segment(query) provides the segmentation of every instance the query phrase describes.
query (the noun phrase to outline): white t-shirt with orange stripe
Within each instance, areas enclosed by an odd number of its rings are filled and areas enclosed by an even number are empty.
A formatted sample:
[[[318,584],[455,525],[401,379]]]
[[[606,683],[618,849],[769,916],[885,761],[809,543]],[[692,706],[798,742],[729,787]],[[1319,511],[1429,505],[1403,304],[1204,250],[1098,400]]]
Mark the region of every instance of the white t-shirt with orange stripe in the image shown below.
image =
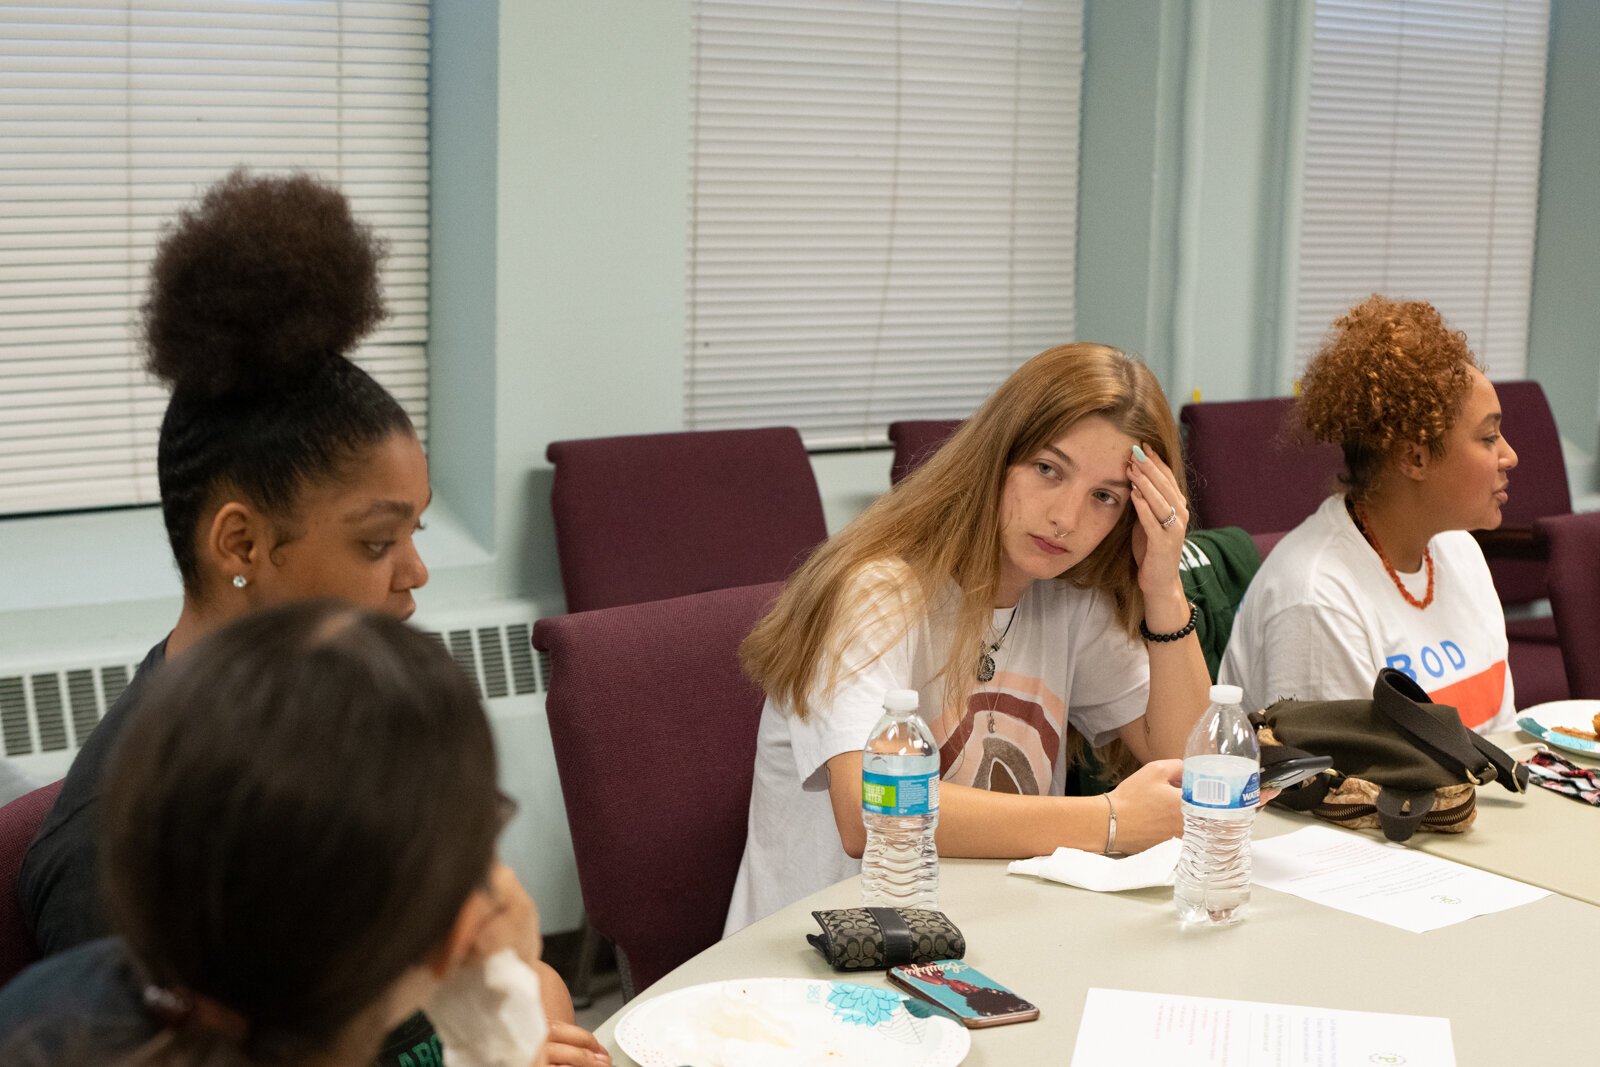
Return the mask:
[[[1243,687],[1246,710],[1256,710],[1284,697],[1320,700],[1370,697],[1377,672],[1387,665],[1410,675],[1438,703],[1457,707],[1465,724],[1483,734],[1511,727],[1514,713],[1513,686],[1507,662],[1508,645],[1502,608],[1480,546],[1467,531],[1440,533],[1429,542],[1435,565],[1435,597],[1426,609],[1417,609],[1400,595],[1381,562],[1348,515],[1342,494],[1331,496],[1274,548],[1245,592],[1219,672],[1219,681]],[[1399,577],[1417,600],[1426,595],[1426,567]]]
[[[997,673],[959,708],[944,709],[945,684],[939,673],[949,652],[950,612],[936,608],[907,627],[903,596],[908,579],[903,563],[888,560],[862,569],[847,600],[857,615],[843,628],[850,633],[840,659],[848,678],[803,721],[770,697],[761,714],[747,841],[726,924],[729,933],[861,869],[843,850],[829,799],[825,763],[835,755],[861,749],[882,712],[885,693],[901,687],[919,690],[921,712],[940,747],[943,780],[997,791],[1060,795],[1067,774],[1066,728],[1069,721],[1096,748],[1111,741],[1120,727],[1144,714],[1149,688],[1148,656],[1141,644],[1119,627],[1107,597],[1057,581],[1036,581],[1019,602],[1013,622],[1010,608],[995,611],[992,635],[1009,630],[994,655]]]

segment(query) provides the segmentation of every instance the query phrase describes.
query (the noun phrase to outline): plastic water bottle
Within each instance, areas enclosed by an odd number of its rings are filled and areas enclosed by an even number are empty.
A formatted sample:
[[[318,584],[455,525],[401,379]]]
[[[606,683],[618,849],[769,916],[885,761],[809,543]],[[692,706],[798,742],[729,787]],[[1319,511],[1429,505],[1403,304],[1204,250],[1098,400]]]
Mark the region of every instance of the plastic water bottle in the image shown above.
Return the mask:
[[[927,724],[917,713],[919,697],[915,690],[891,690],[885,696],[885,710],[863,749],[862,807],[867,839],[862,861],[862,888],[865,907],[937,908],[939,879],[935,835],[938,818],[940,767],[938,750]]]
[[[1242,691],[1238,686],[1214,685],[1210,691],[1211,704],[1196,724],[1187,741],[1183,766],[1182,801],[1184,832],[1182,849],[1175,874],[1174,901],[1181,922],[1187,925],[1228,925],[1242,920],[1250,897],[1252,827],[1260,792],[1259,749],[1254,730],[1240,706]]]

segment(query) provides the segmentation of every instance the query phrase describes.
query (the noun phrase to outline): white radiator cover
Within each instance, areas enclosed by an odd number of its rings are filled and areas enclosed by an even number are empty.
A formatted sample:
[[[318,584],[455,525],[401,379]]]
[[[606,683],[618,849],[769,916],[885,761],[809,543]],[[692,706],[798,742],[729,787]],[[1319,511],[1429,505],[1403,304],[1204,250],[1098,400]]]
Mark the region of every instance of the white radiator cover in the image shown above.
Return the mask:
[[[540,909],[542,931],[552,933],[579,929],[583,914],[568,826],[552,750],[545,707],[545,672],[530,645],[536,606],[524,601],[503,601],[438,612],[418,613],[412,624],[436,637],[474,682],[483,697],[496,738],[502,788],[520,807],[499,841],[501,856],[517,873]],[[62,650],[59,655],[34,656],[23,662],[0,660],[0,753],[41,784],[63,777],[85,739],[134,673],[150,646],[90,645]]]

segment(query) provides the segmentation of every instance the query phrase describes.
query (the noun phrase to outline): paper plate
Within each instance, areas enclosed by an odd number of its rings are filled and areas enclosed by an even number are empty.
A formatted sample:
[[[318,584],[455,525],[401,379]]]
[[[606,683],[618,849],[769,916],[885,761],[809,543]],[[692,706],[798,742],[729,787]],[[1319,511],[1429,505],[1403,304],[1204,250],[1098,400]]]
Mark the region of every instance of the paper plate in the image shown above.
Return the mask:
[[[884,988],[841,982],[770,978],[714,982],[668,993],[640,1004],[621,1020],[614,1034],[623,1051],[644,1067],[800,1067],[815,1064],[861,1064],[876,1067],[953,1067],[966,1057],[971,1039],[963,1025],[914,999]]]
[[[1592,732],[1594,728],[1594,717],[1600,710],[1600,700],[1578,699],[1544,703],[1524,710],[1518,714],[1517,723],[1521,729],[1553,747],[1592,757],[1600,757],[1600,743],[1557,732],[1553,727],[1564,726]]]

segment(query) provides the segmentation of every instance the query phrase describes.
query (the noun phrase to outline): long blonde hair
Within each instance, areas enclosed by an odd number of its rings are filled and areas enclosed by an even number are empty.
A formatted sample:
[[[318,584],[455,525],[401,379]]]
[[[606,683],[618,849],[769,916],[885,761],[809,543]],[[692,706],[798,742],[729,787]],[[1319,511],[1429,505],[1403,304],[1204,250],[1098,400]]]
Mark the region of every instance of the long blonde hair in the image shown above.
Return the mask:
[[[948,657],[938,674],[947,675],[946,709],[963,705],[973,688],[967,672],[950,670],[952,664],[976,663],[988,633],[1002,568],[1001,501],[1008,472],[1087,417],[1100,416],[1159,455],[1175,471],[1182,471],[1178,430],[1158,381],[1146,366],[1117,349],[1093,343],[1071,343],[1046,350],[1017,369],[935,455],[818,549],[788,582],[777,602],[741,646],[741,659],[748,675],[801,719],[809,715],[813,697],[829,698],[840,682],[867,663],[842,664],[838,655],[854,632],[896,618],[900,636],[940,598],[953,594],[955,624]],[[1131,545],[1135,513],[1131,504],[1094,552],[1056,580],[1106,593],[1122,626],[1133,635],[1144,612]],[[895,588],[866,588],[866,603],[859,602],[863,567],[883,560],[898,560]]]

